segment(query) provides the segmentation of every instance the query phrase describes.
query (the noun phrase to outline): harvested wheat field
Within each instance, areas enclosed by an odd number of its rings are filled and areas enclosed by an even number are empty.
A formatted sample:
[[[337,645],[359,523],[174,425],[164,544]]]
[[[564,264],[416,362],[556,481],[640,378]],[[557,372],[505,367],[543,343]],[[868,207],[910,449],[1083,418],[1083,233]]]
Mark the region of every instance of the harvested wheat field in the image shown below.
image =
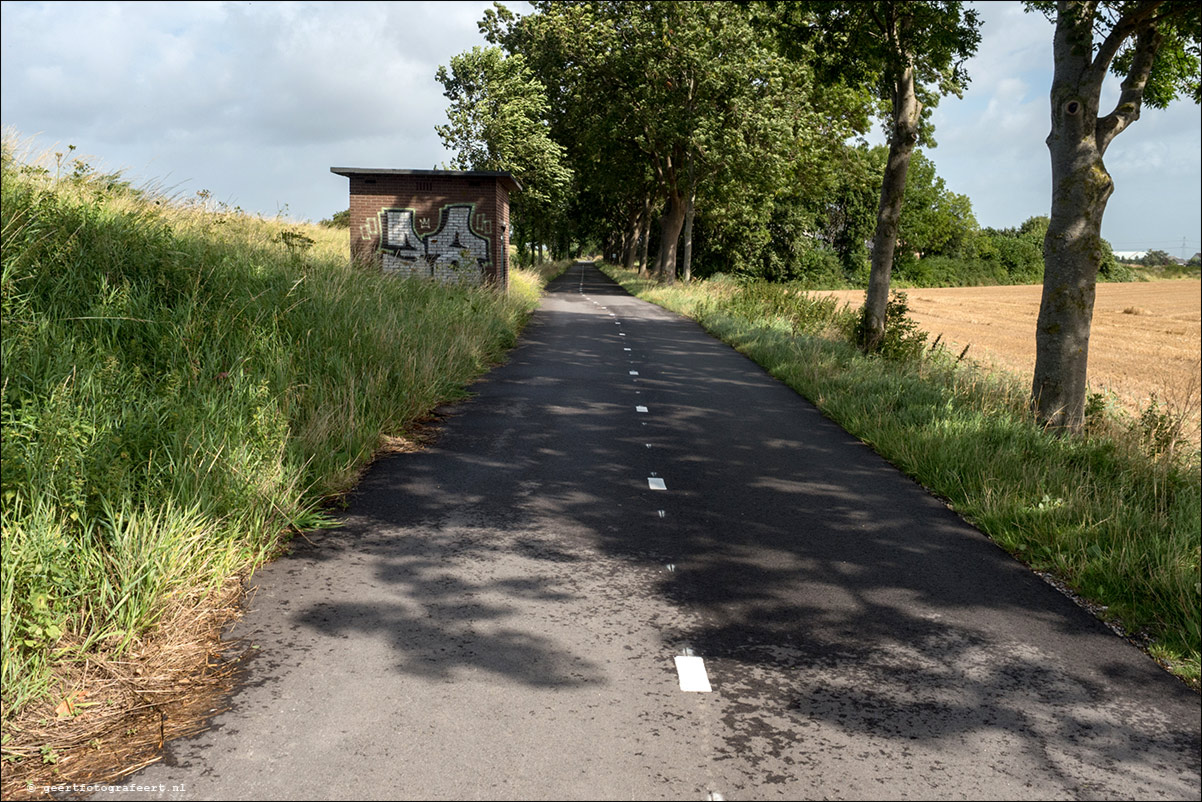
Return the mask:
[[[1175,410],[1189,410],[1194,424],[1188,426],[1190,440],[1199,442],[1199,394],[1202,359],[1202,281],[1188,279],[1138,283],[1099,283],[1090,338],[1089,383],[1092,392],[1113,392],[1125,408],[1136,413],[1147,405],[1152,394]],[[1029,383],[1035,362],[1035,329],[1041,292],[1039,285],[1015,286],[919,289],[905,289],[912,317],[933,341],[939,334],[949,350],[959,351],[969,345],[969,357],[1007,370]],[[829,291],[814,294],[835,297],[854,305],[863,304],[863,291]]]

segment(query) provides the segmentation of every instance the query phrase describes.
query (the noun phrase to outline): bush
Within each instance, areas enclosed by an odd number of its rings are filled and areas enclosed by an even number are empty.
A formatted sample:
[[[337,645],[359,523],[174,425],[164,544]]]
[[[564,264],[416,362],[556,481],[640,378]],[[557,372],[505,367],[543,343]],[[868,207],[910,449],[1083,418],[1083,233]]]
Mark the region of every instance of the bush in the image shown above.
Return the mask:
[[[1162,266],[1176,264],[1175,260],[1166,251],[1153,249],[1148,251],[1140,261],[1145,266]]]
[[[917,322],[908,316],[908,297],[904,292],[892,291],[886,306],[885,325],[885,333],[875,352],[880,356],[893,361],[910,361],[918,358],[924,351],[927,334],[919,329]],[[854,341],[858,343],[866,342],[868,311],[866,305],[860,311],[854,334]]]
[[[917,287],[980,286],[1011,283],[1009,275],[994,261],[978,259],[966,259],[942,256],[932,256],[907,263],[897,275],[899,284]]]
[[[319,224],[329,228],[350,228],[350,210],[348,209],[333,214],[330,218],[321,220]]]

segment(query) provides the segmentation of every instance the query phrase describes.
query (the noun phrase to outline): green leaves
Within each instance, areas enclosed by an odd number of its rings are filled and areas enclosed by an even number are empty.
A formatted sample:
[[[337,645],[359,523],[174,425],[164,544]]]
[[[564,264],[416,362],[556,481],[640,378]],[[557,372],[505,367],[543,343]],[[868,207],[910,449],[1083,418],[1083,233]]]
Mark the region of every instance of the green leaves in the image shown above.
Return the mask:
[[[523,185],[522,196],[526,202],[545,206],[554,202],[563,192],[571,178],[571,172],[564,163],[564,148],[550,137],[547,119],[548,103],[544,86],[533,74],[521,54],[506,56],[499,47],[475,48],[451,59],[451,68],[440,67],[436,75],[452,103],[447,112],[449,125],[435,126],[446,147],[458,152],[453,164],[460,169],[512,172]]]
[[[773,3],[786,49],[809,48],[823,79],[855,87],[873,87],[878,98],[895,106],[899,78],[908,65],[914,68],[918,96],[923,105],[919,141],[929,144],[932,131],[928,117],[941,96],[952,94],[959,97],[970,79],[963,65],[975,53],[980,41],[978,13],[959,2],[899,2],[892,0],[850,3],[823,1],[785,4]]]

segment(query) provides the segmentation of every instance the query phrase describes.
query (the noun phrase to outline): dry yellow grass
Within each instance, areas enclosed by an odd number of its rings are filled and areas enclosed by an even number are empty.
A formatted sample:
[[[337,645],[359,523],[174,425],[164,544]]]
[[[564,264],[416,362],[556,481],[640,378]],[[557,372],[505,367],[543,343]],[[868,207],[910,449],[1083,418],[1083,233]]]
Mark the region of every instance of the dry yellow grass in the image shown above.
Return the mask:
[[[1135,413],[1146,406],[1153,395],[1176,410],[1187,411],[1191,417],[1190,438],[1199,441],[1199,392],[1202,376],[1202,282],[1188,279],[1144,283],[1098,284],[1092,329],[1089,362],[1089,383],[1092,392],[1112,392],[1126,409]],[[949,348],[958,352],[969,345],[969,356],[993,364],[1029,381],[1034,369],[1036,324],[1042,288],[1038,285],[919,289],[906,290],[912,318],[933,338],[940,335]],[[835,297],[857,307],[863,303],[863,291],[829,291],[814,294]]]

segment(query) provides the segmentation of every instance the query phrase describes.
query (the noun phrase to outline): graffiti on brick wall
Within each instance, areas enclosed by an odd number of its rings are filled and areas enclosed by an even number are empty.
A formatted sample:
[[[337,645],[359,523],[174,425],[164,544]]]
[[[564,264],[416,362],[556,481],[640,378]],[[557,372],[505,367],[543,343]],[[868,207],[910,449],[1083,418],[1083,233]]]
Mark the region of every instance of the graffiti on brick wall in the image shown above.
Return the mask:
[[[380,220],[377,218],[370,218],[364,224],[360,226],[360,231],[361,239],[366,241],[376,238],[380,233]]]
[[[489,239],[476,233],[483,215],[476,215],[476,226],[472,225],[474,204],[451,204],[440,210],[438,229],[419,235],[415,226],[415,211],[411,209],[384,209],[379,213],[380,243],[384,271],[406,277],[416,276],[436,278],[448,282],[480,283],[490,259],[491,243]]]

